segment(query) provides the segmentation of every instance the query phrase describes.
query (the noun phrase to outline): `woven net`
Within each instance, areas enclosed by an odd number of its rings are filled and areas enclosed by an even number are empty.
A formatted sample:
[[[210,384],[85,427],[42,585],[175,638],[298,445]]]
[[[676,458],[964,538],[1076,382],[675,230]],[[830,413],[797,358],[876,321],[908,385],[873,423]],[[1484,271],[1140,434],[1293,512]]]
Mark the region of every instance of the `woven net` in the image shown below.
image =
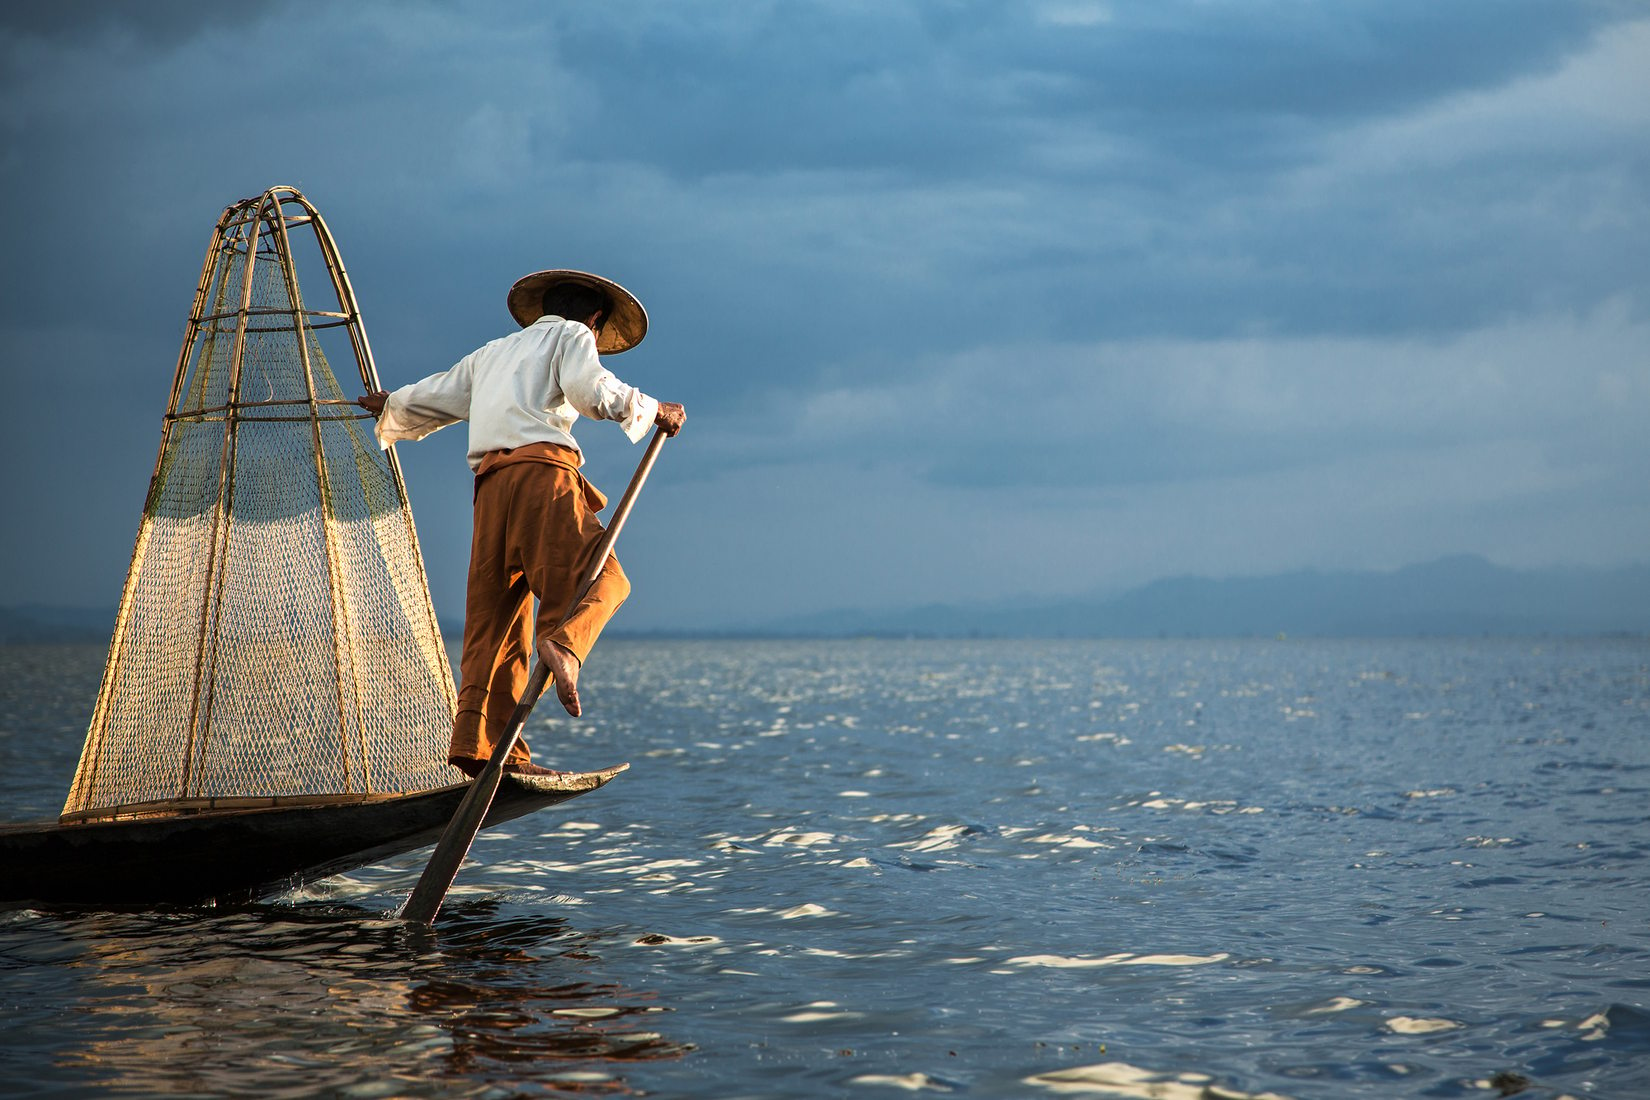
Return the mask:
[[[362,386],[376,390],[378,382],[351,290],[329,233],[309,202],[291,188],[277,188],[226,209],[206,256],[97,705],[63,815],[80,818],[138,806],[163,810],[206,799],[398,793],[444,785],[457,778],[444,759],[455,702],[451,671],[435,619],[402,478],[392,452],[380,451],[366,417],[339,386],[325,351],[352,359]],[[327,309],[307,309],[298,287],[299,269],[323,272]]]

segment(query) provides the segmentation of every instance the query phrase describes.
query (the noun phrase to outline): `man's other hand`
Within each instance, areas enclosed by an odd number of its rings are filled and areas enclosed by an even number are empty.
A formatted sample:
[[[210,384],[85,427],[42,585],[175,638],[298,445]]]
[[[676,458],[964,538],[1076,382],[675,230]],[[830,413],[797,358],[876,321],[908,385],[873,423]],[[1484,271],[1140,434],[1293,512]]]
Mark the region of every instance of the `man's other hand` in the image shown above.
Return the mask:
[[[377,391],[362,396],[357,399],[356,403],[376,417],[381,415],[389,395],[387,391]]]
[[[655,424],[664,430],[667,436],[674,436],[680,431],[685,421],[685,408],[682,404],[660,401],[655,420]]]

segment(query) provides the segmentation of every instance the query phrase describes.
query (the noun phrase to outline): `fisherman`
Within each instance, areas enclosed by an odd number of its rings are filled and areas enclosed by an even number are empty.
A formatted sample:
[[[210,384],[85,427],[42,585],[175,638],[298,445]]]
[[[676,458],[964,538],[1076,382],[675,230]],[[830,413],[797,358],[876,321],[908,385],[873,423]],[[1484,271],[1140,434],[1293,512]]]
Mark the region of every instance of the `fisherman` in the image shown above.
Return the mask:
[[[622,353],[642,341],[647,330],[647,314],[635,296],[608,279],[575,270],[545,270],[525,276],[511,287],[506,304],[522,330],[490,342],[446,370],[394,391],[366,394],[357,402],[376,417],[380,445],[421,438],[460,419],[469,421],[468,463],[475,472],[474,519],[457,708],[448,760],[474,778],[504,737],[512,711],[526,684],[534,634],[538,656],[550,671],[558,698],[570,716],[582,713],[577,686],[579,672],[602,629],[630,592],[629,581],[612,555],[566,622],[562,620],[604,530],[596,515],[607,501],[579,472],[583,456],[570,430],[579,416],[616,421],[634,443],[655,425],[674,436],[686,420],[683,405],[658,401],[606,371],[597,355]],[[519,739],[506,762],[507,772],[554,774],[532,762],[524,739]],[[535,630],[531,612],[532,597],[539,599]]]

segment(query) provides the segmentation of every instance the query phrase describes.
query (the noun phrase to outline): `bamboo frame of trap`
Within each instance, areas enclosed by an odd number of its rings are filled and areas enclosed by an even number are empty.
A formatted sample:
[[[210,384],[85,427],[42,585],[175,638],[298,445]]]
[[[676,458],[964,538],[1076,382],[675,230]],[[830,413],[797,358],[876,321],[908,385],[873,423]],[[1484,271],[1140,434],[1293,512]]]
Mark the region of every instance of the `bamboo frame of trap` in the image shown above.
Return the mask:
[[[65,822],[149,815],[170,806],[183,813],[196,806],[254,801],[263,804],[335,801],[340,794],[376,797],[367,758],[362,653],[357,652],[334,508],[334,483],[323,441],[323,426],[372,419],[348,398],[323,396],[316,391],[316,330],[344,328],[366,392],[380,390],[379,377],[353,288],[332,234],[314,206],[294,187],[278,186],[227,207],[217,222],[201,271],[176,367],[139,533],[133,549],[98,698],[77,773],[61,819]],[[238,438],[244,423],[308,422],[315,490],[318,495],[332,625],[333,702],[339,713],[342,792],[203,792],[192,770],[212,733],[213,708],[218,704],[219,617],[223,614],[235,512]],[[134,607],[168,463],[180,425],[201,425],[222,419],[216,490],[195,639],[181,780],[175,792],[127,801],[124,807],[88,804],[85,795],[96,785],[128,649]],[[424,618],[412,628],[436,647],[424,660],[443,666],[438,681],[449,721],[457,702],[431,599],[400,463],[392,447],[382,452],[416,573],[416,593],[400,592],[404,604],[422,604],[406,616]],[[260,333],[292,333],[306,392],[301,396],[246,401],[241,390],[249,338]],[[227,321],[234,324],[225,400],[209,407],[183,407],[191,370],[206,370],[197,360],[204,330],[220,335]],[[312,231],[337,303],[337,309],[305,309],[293,257],[291,233],[306,226]],[[257,264],[274,258],[289,304],[288,308],[254,307]],[[352,708],[360,741],[352,762],[346,719]],[[236,264],[242,265],[233,307],[226,299]],[[348,428],[359,445],[359,427]]]

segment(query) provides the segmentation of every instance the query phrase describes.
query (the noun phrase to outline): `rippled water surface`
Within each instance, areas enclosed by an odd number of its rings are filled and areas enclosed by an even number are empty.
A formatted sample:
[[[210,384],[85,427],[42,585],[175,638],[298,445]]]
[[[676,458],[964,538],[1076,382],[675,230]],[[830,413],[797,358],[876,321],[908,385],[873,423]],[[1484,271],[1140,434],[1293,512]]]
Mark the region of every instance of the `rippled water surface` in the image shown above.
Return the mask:
[[[1,1092],[24,1095],[495,1096],[642,1094],[669,1097],[969,1095],[1027,1097],[1650,1096],[1650,642],[1612,641],[1206,642],[605,642],[585,675],[586,719],[538,719],[530,736],[540,761],[582,769],[629,759],[634,768],[605,789],[483,836],[433,932],[390,920],[423,865],[417,854],[248,909],[136,914],[0,913]],[[68,785],[102,668],[100,647],[0,647],[0,790],[7,820],[55,815]]]

